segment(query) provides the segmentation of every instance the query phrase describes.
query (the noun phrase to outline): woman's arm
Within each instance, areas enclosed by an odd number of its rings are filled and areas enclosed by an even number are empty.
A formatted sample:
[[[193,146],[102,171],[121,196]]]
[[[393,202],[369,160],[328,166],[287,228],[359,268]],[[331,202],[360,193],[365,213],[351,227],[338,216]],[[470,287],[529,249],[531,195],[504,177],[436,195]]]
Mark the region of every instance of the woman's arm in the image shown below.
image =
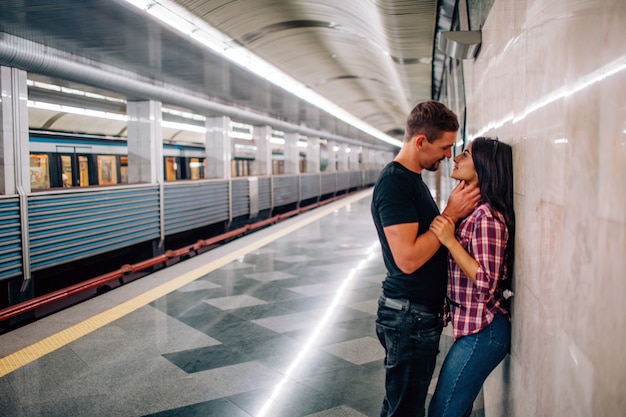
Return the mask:
[[[504,262],[504,254],[508,238],[508,232],[504,223],[492,216],[483,214],[477,214],[468,245],[471,255],[459,242],[454,235],[454,224],[448,219],[442,216],[436,218],[431,225],[431,229],[437,236],[442,244],[447,247],[452,256],[461,269],[474,284],[479,298],[486,300],[490,298],[498,280],[501,279],[502,266]]]

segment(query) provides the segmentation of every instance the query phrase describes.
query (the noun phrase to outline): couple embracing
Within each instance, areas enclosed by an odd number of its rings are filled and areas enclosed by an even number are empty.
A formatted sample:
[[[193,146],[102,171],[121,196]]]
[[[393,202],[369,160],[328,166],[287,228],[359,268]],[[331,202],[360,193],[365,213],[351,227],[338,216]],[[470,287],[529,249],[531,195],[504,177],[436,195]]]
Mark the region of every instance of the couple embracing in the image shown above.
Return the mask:
[[[423,170],[436,171],[444,158],[451,158],[459,126],[457,116],[441,102],[429,101],[416,105],[408,117],[403,145],[396,158],[383,169],[374,188],[371,211],[378,234],[387,271],[379,303],[376,324],[377,335],[385,351],[386,391],[380,417],[405,417],[424,416],[427,393],[434,372],[443,325],[452,321],[454,341],[443,363],[428,411],[428,417],[470,417],[473,404],[486,378],[508,353],[510,345],[510,317],[505,296],[511,281],[515,224],[513,194],[512,148],[496,139],[476,138],[454,160],[453,178],[459,180],[441,214],[421,175]]]

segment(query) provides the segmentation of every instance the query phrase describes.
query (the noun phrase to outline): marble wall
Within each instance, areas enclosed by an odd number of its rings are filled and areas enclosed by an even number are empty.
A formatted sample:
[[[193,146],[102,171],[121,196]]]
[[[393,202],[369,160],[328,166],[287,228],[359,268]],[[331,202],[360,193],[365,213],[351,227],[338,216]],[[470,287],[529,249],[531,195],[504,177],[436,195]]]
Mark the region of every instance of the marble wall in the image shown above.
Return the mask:
[[[467,125],[470,136],[497,136],[514,147],[515,199],[517,219],[516,268],[514,283],[512,353],[489,378],[484,387],[486,417],[623,416],[626,412],[626,221],[626,3],[622,0],[497,0],[493,5],[482,30],[482,47],[476,59],[463,61],[467,110]]]

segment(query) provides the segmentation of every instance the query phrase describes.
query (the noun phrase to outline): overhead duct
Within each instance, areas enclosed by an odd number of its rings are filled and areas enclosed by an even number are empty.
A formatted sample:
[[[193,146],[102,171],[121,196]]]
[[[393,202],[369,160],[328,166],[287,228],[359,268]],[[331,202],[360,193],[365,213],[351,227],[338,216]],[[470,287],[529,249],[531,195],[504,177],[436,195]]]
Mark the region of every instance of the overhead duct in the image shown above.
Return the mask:
[[[27,71],[93,86],[117,92],[132,98],[143,99],[152,99],[197,111],[224,115],[251,124],[268,125],[279,130],[299,133],[305,136],[317,137],[374,149],[389,150],[389,147],[379,146],[326,132],[287,122],[248,110],[212,101],[173,85],[162,82],[157,85],[151,80],[138,74],[81,57],[70,54],[4,33],[0,37],[0,64],[17,67]]]

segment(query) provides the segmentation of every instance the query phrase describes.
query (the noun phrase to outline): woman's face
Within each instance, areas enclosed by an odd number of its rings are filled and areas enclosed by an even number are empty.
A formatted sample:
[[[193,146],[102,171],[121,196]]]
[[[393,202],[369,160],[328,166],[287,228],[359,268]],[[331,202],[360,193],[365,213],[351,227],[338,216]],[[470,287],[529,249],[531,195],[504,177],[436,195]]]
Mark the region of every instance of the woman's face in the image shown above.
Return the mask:
[[[478,178],[474,165],[472,157],[471,152],[472,143],[470,143],[463,152],[455,157],[454,160],[455,165],[451,175],[452,178],[464,181],[470,184],[474,183],[477,184]]]

